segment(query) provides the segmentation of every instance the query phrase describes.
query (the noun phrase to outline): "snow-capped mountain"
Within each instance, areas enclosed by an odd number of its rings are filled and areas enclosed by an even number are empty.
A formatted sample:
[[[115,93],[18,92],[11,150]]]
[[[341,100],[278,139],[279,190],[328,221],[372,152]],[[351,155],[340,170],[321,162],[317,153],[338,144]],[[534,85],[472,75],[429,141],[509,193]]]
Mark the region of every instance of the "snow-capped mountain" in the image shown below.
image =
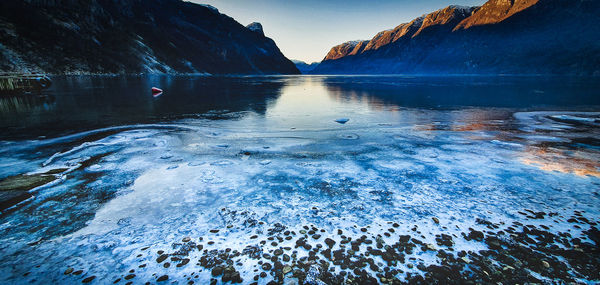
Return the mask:
[[[333,47],[313,73],[362,74],[416,73],[497,74],[579,74],[583,75],[600,74],[600,28],[597,23],[600,22],[600,1],[580,0],[491,0],[480,7],[451,6],[420,17],[410,22],[376,34],[371,40],[349,42]]]

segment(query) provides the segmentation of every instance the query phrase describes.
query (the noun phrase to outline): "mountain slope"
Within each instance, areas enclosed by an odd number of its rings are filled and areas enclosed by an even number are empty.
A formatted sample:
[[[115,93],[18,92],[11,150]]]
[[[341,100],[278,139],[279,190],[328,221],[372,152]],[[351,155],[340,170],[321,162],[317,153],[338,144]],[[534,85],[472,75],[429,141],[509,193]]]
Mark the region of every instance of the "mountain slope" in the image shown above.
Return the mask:
[[[333,60],[344,57],[350,55],[354,55],[362,53],[369,41],[349,41],[351,42],[346,42],[339,45],[333,47],[326,56],[324,60]]]
[[[522,11],[538,3],[540,0],[492,0],[487,2],[470,17],[464,20],[456,26],[454,30],[461,29],[467,29],[471,27],[490,24],[495,24],[503,21],[517,13]]]
[[[424,16],[390,30],[378,33],[366,45],[360,53],[343,55],[335,58],[326,57],[312,73],[381,74],[391,73],[476,74],[579,74],[583,75],[600,74],[600,29],[596,23],[600,20],[600,1],[586,0],[490,0],[481,7],[467,7],[451,6]],[[332,52],[339,48],[333,47]]]
[[[0,4],[0,71],[39,71],[57,74],[66,73],[199,73],[222,74],[246,74],[299,73],[294,64],[284,56],[272,40],[264,36],[260,24],[246,28],[228,16],[221,14],[213,7],[176,0],[136,0],[122,1],[100,0],[81,1],[75,0],[2,0]]]

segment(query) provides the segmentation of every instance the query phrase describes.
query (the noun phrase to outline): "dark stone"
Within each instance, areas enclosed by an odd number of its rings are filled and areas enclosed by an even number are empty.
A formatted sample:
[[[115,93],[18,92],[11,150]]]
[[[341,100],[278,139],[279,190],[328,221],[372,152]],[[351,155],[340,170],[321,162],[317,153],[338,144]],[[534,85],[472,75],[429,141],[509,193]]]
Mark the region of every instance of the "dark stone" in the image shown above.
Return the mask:
[[[332,248],[334,246],[336,242],[333,240],[329,238],[326,238],[325,240],[325,244],[330,248]]]
[[[165,254],[161,254],[156,260],[157,263],[161,263],[163,261],[168,258],[169,255]]]

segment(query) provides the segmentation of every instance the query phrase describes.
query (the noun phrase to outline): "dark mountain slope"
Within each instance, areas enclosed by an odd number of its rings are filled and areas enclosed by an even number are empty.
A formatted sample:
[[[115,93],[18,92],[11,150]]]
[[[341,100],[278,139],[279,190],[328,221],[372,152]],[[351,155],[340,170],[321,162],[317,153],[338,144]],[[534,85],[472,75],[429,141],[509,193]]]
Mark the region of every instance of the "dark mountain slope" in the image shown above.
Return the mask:
[[[400,26],[400,33],[383,41],[379,33],[373,38],[362,53],[338,58],[334,60],[325,59],[312,73],[372,73],[376,74],[395,73],[516,74],[578,74],[583,75],[600,74],[600,28],[597,24],[600,19],[600,1],[582,0],[492,0],[479,8],[461,9],[452,13],[438,11]],[[426,19],[437,15],[452,15],[449,20],[429,21],[430,25],[425,27]],[[453,6],[440,11],[448,10],[452,12]]]
[[[57,74],[64,73],[178,73],[245,74],[299,73],[293,63],[284,57],[274,42],[260,31],[248,29],[229,17],[220,13],[213,7],[176,0],[92,0],[88,1],[68,0],[2,0],[0,4],[0,71],[39,71]]]

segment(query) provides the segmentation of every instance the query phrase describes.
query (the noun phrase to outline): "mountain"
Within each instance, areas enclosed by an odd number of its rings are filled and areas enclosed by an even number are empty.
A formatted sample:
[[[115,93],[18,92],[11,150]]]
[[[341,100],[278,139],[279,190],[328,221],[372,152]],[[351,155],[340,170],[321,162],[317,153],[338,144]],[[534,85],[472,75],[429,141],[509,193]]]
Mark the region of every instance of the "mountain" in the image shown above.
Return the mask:
[[[349,41],[336,46],[332,48],[326,56],[324,60],[333,60],[345,57],[346,56],[359,54],[363,52],[365,48],[369,41]]]
[[[376,34],[371,40],[349,42],[333,47],[316,69],[311,73],[328,74],[391,74],[395,73],[416,74],[551,74],[600,75],[600,24],[600,1],[594,0],[490,0],[480,7],[451,6],[420,17],[410,22]]]
[[[307,74],[309,73],[317,67],[319,63],[318,62],[314,62],[309,64],[303,61],[297,60],[292,60],[292,61],[296,66],[301,73],[303,74]]]
[[[1,0],[0,5],[0,71],[30,71],[57,74],[122,73],[193,73],[216,74],[295,74],[299,73],[295,65],[282,54],[272,39],[265,37],[261,24],[255,23],[245,27],[226,15],[222,14],[214,7],[176,0],[129,0],[125,1],[107,0]]]

